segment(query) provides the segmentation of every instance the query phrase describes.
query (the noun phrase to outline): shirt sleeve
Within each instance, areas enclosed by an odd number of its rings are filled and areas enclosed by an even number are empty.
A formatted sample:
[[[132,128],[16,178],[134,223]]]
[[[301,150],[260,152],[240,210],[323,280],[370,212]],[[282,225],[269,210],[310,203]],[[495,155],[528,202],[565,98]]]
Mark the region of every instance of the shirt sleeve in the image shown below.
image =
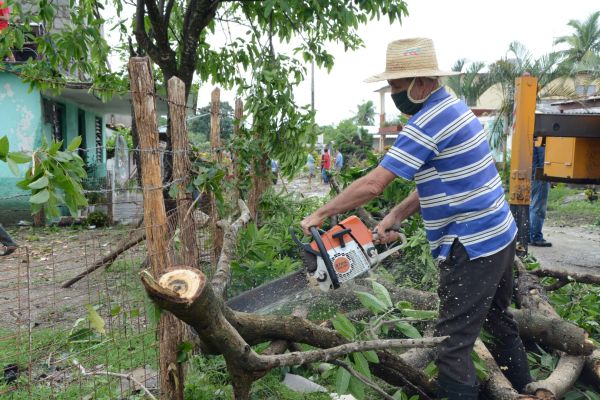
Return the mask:
[[[416,126],[407,124],[399,134],[394,144],[385,155],[380,165],[396,175],[408,180],[412,180],[417,171],[427,162],[439,154],[437,145],[432,138]]]

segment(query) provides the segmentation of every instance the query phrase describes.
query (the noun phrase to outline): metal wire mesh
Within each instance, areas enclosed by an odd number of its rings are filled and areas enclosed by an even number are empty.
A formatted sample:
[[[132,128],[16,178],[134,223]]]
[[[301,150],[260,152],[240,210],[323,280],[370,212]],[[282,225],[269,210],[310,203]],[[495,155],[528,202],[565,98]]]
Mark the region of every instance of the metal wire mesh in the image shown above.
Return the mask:
[[[86,227],[14,228],[9,231],[20,246],[11,256],[0,257],[0,313],[5,317],[0,320],[0,363],[4,372],[0,379],[0,399],[124,399],[142,393],[138,383],[154,393],[158,393],[158,343],[156,335],[156,313],[140,282],[139,273],[148,255],[144,241],[119,255],[110,266],[99,268],[68,288],[60,287],[64,282],[89,268],[135,236],[144,234],[144,224],[134,224],[91,230]],[[195,228],[197,235],[201,266],[210,266],[211,235],[209,226]],[[168,242],[169,260],[175,264],[179,263],[181,250],[173,217],[169,217],[167,223],[171,237]],[[131,220],[139,220],[142,214],[141,193],[129,192],[128,197],[136,199]],[[112,196],[113,211],[119,205],[117,196]],[[197,211],[192,211],[191,217],[205,217]]]

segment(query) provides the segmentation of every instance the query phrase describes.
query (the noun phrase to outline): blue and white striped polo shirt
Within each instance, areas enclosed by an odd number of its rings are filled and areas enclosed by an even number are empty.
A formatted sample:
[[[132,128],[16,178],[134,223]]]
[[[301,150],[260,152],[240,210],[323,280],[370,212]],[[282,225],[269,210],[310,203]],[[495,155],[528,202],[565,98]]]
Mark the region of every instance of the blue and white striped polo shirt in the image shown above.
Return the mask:
[[[504,190],[488,145],[484,128],[466,104],[448,93],[444,88],[440,88],[427,99],[422,109],[410,119],[398,136],[394,145],[385,156],[380,165],[400,177],[416,182],[426,232],[434,259],[445,259],[455,238],[462,243],[471,259],[492,255],[509,245],[516,236],[517,228],[504,197]]]

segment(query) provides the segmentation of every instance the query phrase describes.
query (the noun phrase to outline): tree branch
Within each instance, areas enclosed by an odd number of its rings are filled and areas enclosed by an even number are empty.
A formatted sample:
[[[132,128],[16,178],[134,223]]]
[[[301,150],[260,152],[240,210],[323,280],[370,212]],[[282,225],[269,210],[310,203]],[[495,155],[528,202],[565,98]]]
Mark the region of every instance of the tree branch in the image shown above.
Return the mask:
[[[160,62],[161,56],[160,50],[152,41],[148,35],[145,29],[145,23],[144,19],[145,13],[145,4],[144,0],[137,0],[136,9],[136,16],[135,14],[136,22],[135,34],[137,42],[140,46],[150,57],[154,61],[162,68],[163,67]]]
[[[363,375],[352,369],[346,362],[339,360],[333,360],[329,363],[336,365],[345,369],[351,375],[375,391],[381,395],[383,399],[392,400],[396,400],[388,394],[376,384]]]
[[[448,337],[439,337],[416,339],[394,339],[363,341],[353,342],[330,348],[324,349],[313,350],[302,352],[295,352],[272,356],[259,356],[262,362],[264,362],[269,368],[273,368],[282,366],[301,365],[322,361],[327,362],[336,358],[342,356],[352,353],[373,350],[385,350],[393,348],[397,349],[408,348],[419,348],[436,346]]]
[[[243,200],[239,200],[238,205],[241,213],[239,218],[231,225],[224,221],[219,221],[218,225],[222,228],[224,232],[222,249],[220,257],[217,265],[215,274],[211,282],[216,295],[223,299],[225,294],[225,290],[229,281],[230,275],[230,266],[231,260],[235,247],[235,243],[239,230],[248,223],[251,217],[250,212]]]

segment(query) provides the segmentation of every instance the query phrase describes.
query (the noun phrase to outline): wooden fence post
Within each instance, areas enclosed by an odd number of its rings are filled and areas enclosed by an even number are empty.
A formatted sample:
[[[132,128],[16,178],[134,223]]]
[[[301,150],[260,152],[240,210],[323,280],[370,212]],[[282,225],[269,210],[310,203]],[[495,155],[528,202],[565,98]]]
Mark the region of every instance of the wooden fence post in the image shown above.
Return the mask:
[[[240,175],[241,173],[239,163],[239,155],[232,153],[231,155],[232,161],[232,165],[234,184],[234,203],[237,203],[237,200],[241,198],[240,184]],[[235,137],[239,135],[240,131],[240,126],[243,115],[243,101],[239,98],[235,99],[234,117],[233,136]]]
[[[220,88],[215,88],[211,94],[211,123],[210,142],[213,155],[213,159],[220,163],[222,159],[220,131]],[[213,268],[216,268],[217,263],[221,253],[223,238],[223,234],[222,230],[217,224],[219,217],[216,202],[216,198],[212,192],[210,195],[210,206],[211,228],[213,243],[213,250],[211,253],[211,263]]]
[[[183,263],[192,267],[197,267],[199,258],[195,226],[191,207],[193,202],[192,195],[186,190],[190,180],[191,163],[188,154],[190,149],[185,118],[185,108],[186,104],[185,97],[185,86],[182,80],[176,77],[171,77],[168,82],[168,90],[169,106],[171,125],[171,133],[173,153],[173,178],[176,183],[177,191],[176,197],[178,220],[180,228],[180,237],[182,245],[182,249]]]
[[[144,203],[144,219],[148,256],[153,276],[159,278],[169,266],[168,247],[168,230],[166,212],[163,197],[163,185],[160,168],[160,160],[154,85],[149,58],[134,57],[129,60],[129,70],[134,111],[139,138],[141,169]],[[181,323],[170,313],[162,312],[158,326],[160,385],[161,399],[183,399],[183,376],[179,372],[177,357],[180,333],[182,332]]]

